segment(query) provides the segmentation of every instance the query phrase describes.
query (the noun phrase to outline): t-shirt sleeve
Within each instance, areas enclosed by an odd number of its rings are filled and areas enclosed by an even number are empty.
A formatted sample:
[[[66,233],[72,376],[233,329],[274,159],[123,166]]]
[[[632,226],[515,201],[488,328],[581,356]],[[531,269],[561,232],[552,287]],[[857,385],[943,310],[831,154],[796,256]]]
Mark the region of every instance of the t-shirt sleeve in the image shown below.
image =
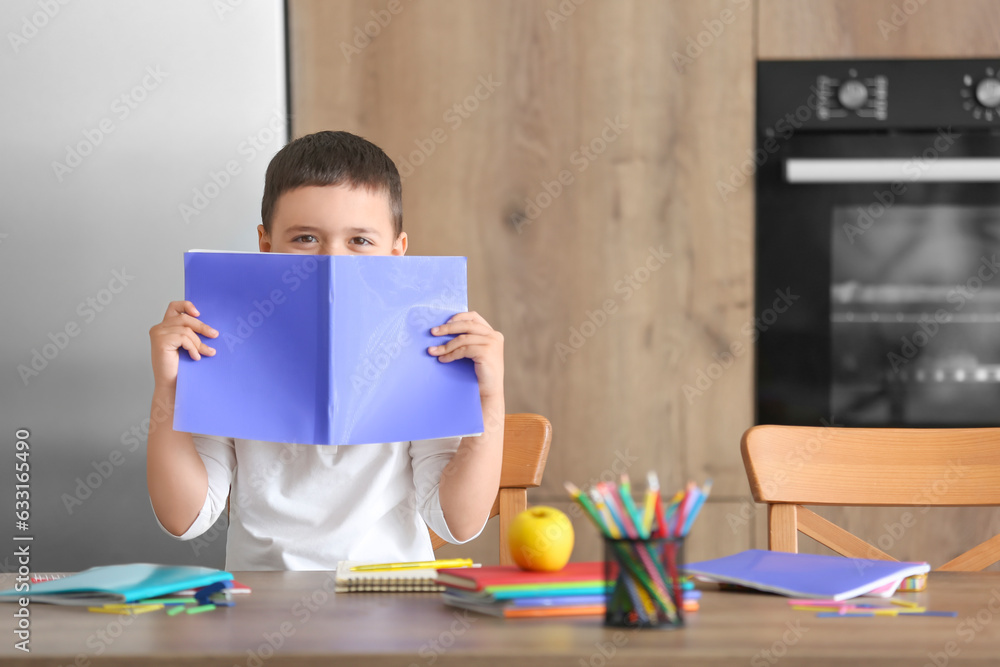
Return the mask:
[[[189,540],[199,536],[213,526],[226,506],[236,464],[235,443],[233,439],[206,435],[192,434],[197,451],[205,466],[208,478],[208,491],[203,505],[197,517],[188,529],[181,536],[175,536],[160,525],[167,534],[180,540]]]
[[[476,534],[466,540],[460,541],[453,536],[445,520],[439,497],[440,480],[444,469],[452,459],[461,442],[461,437],[411,441],[409,449],[412,463],[418,513],[431,530],[447,542],[454,544],[463,544],[479,536],[485,526],[486,520]]]

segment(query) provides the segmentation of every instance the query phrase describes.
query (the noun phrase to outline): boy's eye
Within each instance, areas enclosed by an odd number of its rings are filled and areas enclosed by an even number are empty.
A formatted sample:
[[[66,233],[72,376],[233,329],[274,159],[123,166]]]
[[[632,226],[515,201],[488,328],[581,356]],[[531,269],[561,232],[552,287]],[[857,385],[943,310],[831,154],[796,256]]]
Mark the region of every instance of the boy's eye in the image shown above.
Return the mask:
[[[353,244],[362,245],[374,245],[370,240],[364,237],[353,237],[350,242]]]
[[[315,242],[318,240],[312,235],[307,234],[305,235],[301,235],[293,239],[293,242],[299,242],[310,243]]]

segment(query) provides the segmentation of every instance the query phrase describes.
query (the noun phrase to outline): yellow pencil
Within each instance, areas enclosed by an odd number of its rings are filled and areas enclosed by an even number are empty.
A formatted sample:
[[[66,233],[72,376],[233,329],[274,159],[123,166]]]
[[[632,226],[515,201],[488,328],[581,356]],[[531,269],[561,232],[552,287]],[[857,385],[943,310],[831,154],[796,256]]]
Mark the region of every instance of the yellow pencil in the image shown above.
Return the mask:
[[[655,515],[655,511],[659,496],[659,487],[658,478],[655,471],[650,471],[647,476],[648,480],[648,487],[646,493],[644,511],[642,520],[643,528],[643,536],[648,538],[651,534],[652,526]]]
[[[351,571],[391,571],[411,569],[420,569],[431,568],[436,569],[453,568],[472,567],[474,563],[472,559],[459,558],[461,559],[447,559],[431,561],[388,563],[360,565],[351,567]]]

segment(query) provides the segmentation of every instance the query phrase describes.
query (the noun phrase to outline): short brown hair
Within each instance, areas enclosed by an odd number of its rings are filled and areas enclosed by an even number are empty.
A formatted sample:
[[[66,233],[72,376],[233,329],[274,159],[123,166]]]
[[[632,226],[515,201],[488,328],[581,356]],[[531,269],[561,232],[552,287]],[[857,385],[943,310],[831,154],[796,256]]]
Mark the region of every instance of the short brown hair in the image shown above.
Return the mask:
[[[402,231],[402,201],[400,176],[394,163],[379,147],[363,138],[345,131],[322,131],[298,138],[285,146],[273,157],[266,171],[261,213],[264,230],[270,235],[275,206],[280,195],[287,191],[304,186],[333,186],[346,184],[356,188],[363,187],[372,192],[387,194],[393,218],[394,238],[398,238]]]

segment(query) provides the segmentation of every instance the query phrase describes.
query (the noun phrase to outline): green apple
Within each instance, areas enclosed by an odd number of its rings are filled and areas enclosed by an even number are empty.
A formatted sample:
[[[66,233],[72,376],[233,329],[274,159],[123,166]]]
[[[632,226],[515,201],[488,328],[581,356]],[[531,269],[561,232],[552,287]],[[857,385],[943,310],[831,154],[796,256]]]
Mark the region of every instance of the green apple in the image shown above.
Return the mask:
[[[536,506],[520,512],[513,520],[508,531],[509,546],[515,563],[524,570],[543,571],[560,571],[569,561],[574,543],[574,533],[571,521],[562,511],[548,506]]]

